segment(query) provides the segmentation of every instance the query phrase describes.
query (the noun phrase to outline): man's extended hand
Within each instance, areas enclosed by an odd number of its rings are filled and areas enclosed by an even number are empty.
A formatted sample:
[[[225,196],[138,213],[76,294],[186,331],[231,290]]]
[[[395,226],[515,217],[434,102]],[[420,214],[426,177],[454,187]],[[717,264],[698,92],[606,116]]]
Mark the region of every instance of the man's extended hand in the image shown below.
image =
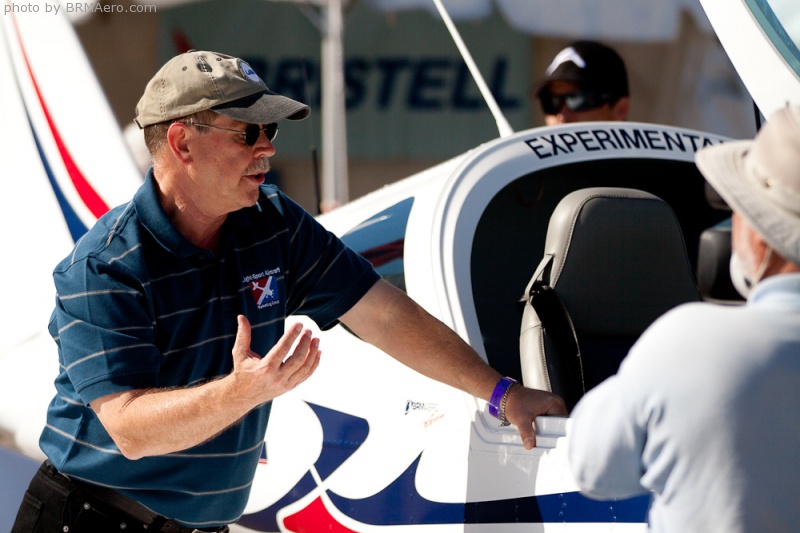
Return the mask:
[[[187,449],[206,441],[232,425],[253,408],[294,388],[308,378],[318,366],[320,356],[318,340],[298,324],[289,329],[272,349],[263,357],[250,350],[251,330],[249,321],[240,314],[236,339],[232,352],[234,369],[228,376],[201,384],[182,388],[128,390],[107,395],[93,401],[91,405],[122,453],[130,459],[159,455]]]
[[[293,389],[307,379],[317,368],[320,360],[319,339],[313,337],[310,331],[297,324],[288,329],[281,338],[263,358],[250,349],[251,339],[251,325],[244,315],[238,315],[238,330],[232,353],[234,367],[233,372],[238,384],[237,388],[244,396],[252,399],[257,405],[273,399]],[[290,353],[296,342],[295,350]]]

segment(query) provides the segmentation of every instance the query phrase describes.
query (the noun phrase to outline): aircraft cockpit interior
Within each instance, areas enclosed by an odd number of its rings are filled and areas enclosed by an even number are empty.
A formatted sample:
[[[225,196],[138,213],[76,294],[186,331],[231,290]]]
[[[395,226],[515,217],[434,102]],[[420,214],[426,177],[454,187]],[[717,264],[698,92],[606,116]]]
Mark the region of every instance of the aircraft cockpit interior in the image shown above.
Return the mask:
[[[740,302],[727,274],[730,251],[730,211],[703,179],[693,162],[639,158],[585,161],[536,170],[509,183],[492,198],[479,218],[473,238],[470,263],[472,292],[482,340],[489,363],[500,372],[535,387],[554,390],[573,404],[583,393],[613,373],[636,338],[656,317],[675,305],[695,299]],[[617,234],[615,250],[595,246],[580,261],[588,273],[574,293],[567,316],[591,313],[609,316],[609,305],[631,306],[633,297],[648,301],[664,281],[665,264],[655,265],[663,278],[653,277],[641,256],[641,248],[671,217],[680,242],[680,259],[686,263],[685,279],[692,289],[670,287],[642,318],[641,309],[623,309],[618,315],[636,323],[620,326],[628,332],[613,351],[614,357],[599,364],[586,362],[576,370],[562,353],[560,361],[532,358],[525,347],[546,343],[540,337],[534,342],[523,333],[532,326],[524,313],[534,274],[545,256],[548,232],[553,232],[551,217],[564,197],[595,187],[611,188],[651,195],[665,206],[666,219],[650,220],[634,212],[613,221],[593,219],[594,241],[601,235]],[[370,260],[380,274],[392,284],[406,291],[403,257],[408,221],[415,199],[410,196],[368,218],[343,235],[343,241]],[[589,338],[580,318],[566,333],[574,335],[584,358],[591,357],[592,343],[609,345],[611,339],[599,340],[600,332]],[[554,351],[563,352],[564,343],[545,336],[547,344],[555,342]],[[613,272],[609,280],[590,273]],[[654,245],[655,249],[664,259],[664,250]],[[592,283],[605,285],[591,290]],[[623,264],[609,268],[614,260]],[[679,278],[685,273],[673,273]]]
[[[543,259],[552,214],[562,200],[572,193],[594,187],[611,187],[650,193],[669,207],[667,215],[677,219],[687,276],[694,298],[711,297],[718,292],[725,298],[735,298],[728,289],[727,269],[722,275],[718,269],[727,267],[730,249],[725,247],[727,211],[714,197],[692,162],[639,159],[591,161],[537,171],[513,181],[491,200],[480,219],[472,247],[472,284],[476,310],[489,362],[502,373],[515,377],[532,386],[552,389],[573,400],[567,403],[572,405],[582,393],[615,372],[624,354],[641,331],[662,312],[675,305],[692,299],[692,294],[671,291],[669,305],[640,324],[621,327],[632,332],[615,351],[614,359],[597,366],[586,361],[598,343],[608,345],[612,338],[601,339],[602,332],[589,333],[586,315],[619,316],[638,323],[636,309],[624,309],[615,315],[613,305],[635,305],[637,295],[648,294],[651,300],[657,284],[664,283],[639,256],[649,233],[656,240],[655,229],[666,223],[635,214],[634,207],[627,218],[620,216],[618,206],[614,220],[590,219],[580,221],[601,226],[593,228],[592,240],[622,232],[611,249],[595,245],[577,259],[586,273],[572,293],[571,309],[566,311],[576,322],[567,337],[574,331],[584,359],[583,369],[573,370],[573,380],[586,383],[579,395],[564,384],[541,382],[544,362],[540,359],[532,361],[532,354],[520,354],[520,324],[530,334],[530,317],[522,318],[520,299],[527,302],[535,271]],[[523,335],[522,346],[538,351],[541,338],[534,342]],[[657,247],[662,260],[666,260],[663,247]],[[612,272],[611,277],[597,275],[602,272]],[[567,360],[559,364],[571,367]],[[696,282],[703,278],[703,288]],[[588,287],[600,283],[605,287]]]

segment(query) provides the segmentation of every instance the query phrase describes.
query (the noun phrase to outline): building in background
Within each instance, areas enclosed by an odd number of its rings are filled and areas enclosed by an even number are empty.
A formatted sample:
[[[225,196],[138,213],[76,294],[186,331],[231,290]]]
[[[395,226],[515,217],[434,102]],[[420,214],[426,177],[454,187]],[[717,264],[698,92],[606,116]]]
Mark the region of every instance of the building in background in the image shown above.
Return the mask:
[[[555,4],[541,0],[451,0],[445,2],[505,116],[516,131],[541,123],[540,111],[528,95],[554,54],[575,38],[601,38],[620,52],[628,66],[631,92],[637,96],[631,107],[630,120],[695,128],[737,138],[751,137],[756,129],[752,104],[695,0],[639,2],[633,7],[623,0],[605,1],[571,0]],[[357,0],[345,3],[343,38],[349,184],[351,200],[498,136],[495,122],[430,0]],[[215,50],[246,58],[272,89],[310,104],[314,110],[310,120],[286,126],[278,140],[273,179],[310,211],[315,209],[317,191],[312,151],[321,147],[320,101],[321,87],[320,33],[314,19],[319,13],[307,2],[256,0],[142,1],[137,4],[155,6],[155,12],[96,13],[77,18],[76,27],[122,128],[130,121],[142,87],[166,59],[191,48]],[[120,5],[135,5],[129,0],[119,0]]]

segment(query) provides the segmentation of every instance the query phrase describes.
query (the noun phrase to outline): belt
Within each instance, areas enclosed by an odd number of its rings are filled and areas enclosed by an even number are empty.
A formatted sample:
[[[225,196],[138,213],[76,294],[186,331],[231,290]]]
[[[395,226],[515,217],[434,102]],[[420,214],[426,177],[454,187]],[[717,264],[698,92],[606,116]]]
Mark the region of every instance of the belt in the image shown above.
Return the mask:
[[[210,529],[197,529],[185,526],[151,511],[136,501],[112,489],[79,481],[60,473],[72,483],[88,494],[141,522],[146,525],[148,531],[168,533],[202,533],[206,532],[229,533],[228,525]]]

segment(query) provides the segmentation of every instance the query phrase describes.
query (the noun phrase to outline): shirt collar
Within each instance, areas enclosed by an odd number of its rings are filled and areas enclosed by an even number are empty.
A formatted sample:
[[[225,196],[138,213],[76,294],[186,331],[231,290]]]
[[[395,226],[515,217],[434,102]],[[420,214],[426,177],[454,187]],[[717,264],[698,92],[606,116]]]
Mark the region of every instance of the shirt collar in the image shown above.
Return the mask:
[[[767,304],[771,305],[775,304],[800,309],[800,273],[787,273],[768,277],[757,284],[751,293],[747,301],[748,306]]]
[[[186,258],[208,256],[213,257],[214,254],[195,245],[185,238],[177,229],[166,214],[160,202],[152,166],[147,173],[143,184],[135,194],[133,201],[137,214],[143,225],[162,247],[176,256]],[[235,228],[252,223],[246,213],[250,209],[243,209],[230,214],[224,224],[222,230],[223,250],[226,249],[234,233]]]

